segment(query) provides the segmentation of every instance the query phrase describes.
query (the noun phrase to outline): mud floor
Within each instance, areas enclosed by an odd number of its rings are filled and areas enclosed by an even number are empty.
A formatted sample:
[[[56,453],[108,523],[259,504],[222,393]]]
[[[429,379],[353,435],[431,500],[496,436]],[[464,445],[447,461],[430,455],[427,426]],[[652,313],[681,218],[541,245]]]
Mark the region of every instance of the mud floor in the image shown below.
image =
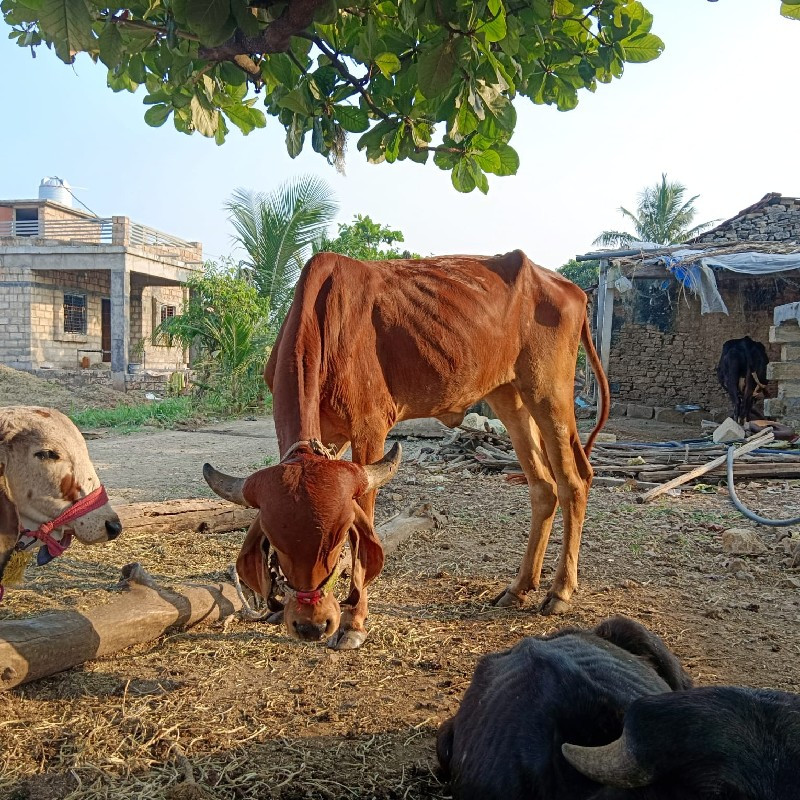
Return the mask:
[[[628,614],[662,635],[700,685],[730,683],[795,691],[800,683],[800,574],[787,557],[800,533],[755,527],[731,507],[726,493],[685,492],[641,506],[630,492],[601,488],[592,489],[580,560],[580,584],[571,613],[557,619],[536,614],[536,596],[521,610],[497,610],[489,604],[515,573],[525,546],[529,517],[527,489],[494,476],[449,476],[406,463],[379,498],[378,519],[427,501],[449,520],[442,527],[409,540],[388,559],[384,572],[370,588],[370,634],[361,651],[338,653],[288,640],[280,628],[237,620],[177,633],[0,695],[0,797],[15,800],[77,800],[151,798],[174,800],[249,800],[319,798],[446,798],[447,792],[434,775],[434,738],[438,724],[455,710],[480,655],[565,625],[592,625],[611,614]],[[163,584],[221,581],[243,538],[238,534],[154,536],[143,532],[97,548],[76,547],[46,567],[28,569],[26,586],[8,593],[0,620],[58,608],[84,609],[115,597],[120,565],[138,560]],[[198,470],[203,460],[240,475],[275,458],[274,434],[268,421],[215,426],[216,431],[154,433],[90,441],[99,472],[115,498],[141,501],[206,494]],[[740,488],[743,500],[769,517],[799,513],[799,482],[766,481]],[[766,547],[762,555],[733,557],[722,550],[721,531],[731,527],[753,530]],[[549,546],[544,581],[550,578],[560,542],[560,516]],[[687,431],[662,431],[667,439]]]

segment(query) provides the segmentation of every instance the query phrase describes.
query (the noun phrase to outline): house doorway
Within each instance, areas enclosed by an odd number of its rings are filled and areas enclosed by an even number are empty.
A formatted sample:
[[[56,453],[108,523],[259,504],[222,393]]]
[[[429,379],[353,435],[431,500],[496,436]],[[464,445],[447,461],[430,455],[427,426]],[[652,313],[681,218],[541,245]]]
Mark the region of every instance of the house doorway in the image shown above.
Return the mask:
[[[101,338],[102,362],[111,363],[111,307],[110,298],[102,298],[101,303]]]

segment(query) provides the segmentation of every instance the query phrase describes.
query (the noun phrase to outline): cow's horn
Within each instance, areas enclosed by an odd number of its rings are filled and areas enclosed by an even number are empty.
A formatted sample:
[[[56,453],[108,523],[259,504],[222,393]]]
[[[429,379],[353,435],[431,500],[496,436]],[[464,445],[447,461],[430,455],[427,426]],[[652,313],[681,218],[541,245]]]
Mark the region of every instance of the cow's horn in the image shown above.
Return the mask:
[[[212,490],[221,497],[232,502],[247,507],[251,506],[244,497],[243,492],[244,484],[246,479],[230,476],[216,470],[208,463],[203,464],[203,474],[204,478]]]
[[[400,463],[402,454],[402,448],[398,441],[383,458],[373,464],[362,466],[367,476],[368,484],[365,493],[379,488],[389,481],[396,473]]]
[[[604,746],[586,747],[566,743],[562,744],[562,753],[569,763],[582,774],[601,784],[617,788],[637,788],[645,786],[652,782],[652,775],[637,762],[627,743],[624,733],[620,738]]]

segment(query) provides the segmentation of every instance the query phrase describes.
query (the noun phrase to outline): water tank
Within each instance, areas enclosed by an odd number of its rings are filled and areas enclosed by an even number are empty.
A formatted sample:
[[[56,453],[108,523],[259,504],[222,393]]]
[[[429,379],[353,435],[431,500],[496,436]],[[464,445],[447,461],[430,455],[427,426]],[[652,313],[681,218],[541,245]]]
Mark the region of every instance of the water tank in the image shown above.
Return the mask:
[[[65,181],[56,177],[46,177],[41,180],[38,195],[39,199],[44,200],[49,200],[67,207],[72,207],[72,196],[69,190],[69,184]]]

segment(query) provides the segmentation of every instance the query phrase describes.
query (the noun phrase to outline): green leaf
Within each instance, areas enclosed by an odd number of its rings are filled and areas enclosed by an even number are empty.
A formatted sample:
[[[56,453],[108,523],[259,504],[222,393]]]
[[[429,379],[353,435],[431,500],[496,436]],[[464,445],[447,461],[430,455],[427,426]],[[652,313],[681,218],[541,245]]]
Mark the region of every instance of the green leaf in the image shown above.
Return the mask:
[[[505,38],[507,33],[506,14],[505,9],[501,0],[489,0],[487,5],[488,19],[477,27],[478,32],[484,34],[488,42],[497,42]]]
[[[519,167],[519,157],[516,151],[510,146],[506,144],[500,144],[491,148],[496,151],[499,157],[500,164],[498,170],[488,170],[499,176],[506,176],[516,174]]]
[[[394,73],[398,72],[402,66],[399,57],[394,53],[388,52],[384,52],[376,56],[374,63],[385,77],[388,78]]]
[[[120,63],[123,54],[124,44],[118,28],[116,24],[109,22],[105,27],[98,38],[99,52],[99,58],[106,67],[112,68]]]
[[[135,54],[130,59],[128,66],[128,73],[133,81],[139,84],[145,83],[146,77],[146,71],[143,59],[140,54]]]
[[[259,32],[259,26],[257,17],[253,13],[253,9],[243,0],[230,0],[230,7],[237,25],[240,30],[247,36],[256,36]]]
[[[626,61],[633,63],[645,63],[653,60],[659,57],[664,49],[664,43],[659,37],[653,34],[648,33],[646,34],[639,34],[623,39],[620,43],[624,50],[624,57]]]
[[[165,104],[157,104],[148,108],[144,115],[145,122],[152,127],[159,127],[164,124],[172,112],[172,108]]]
[[[477,152],[472,154],[475,161],[482,170],[496,174],[499,169],[501,164],[499,154],[493,150],[488,150],[481,152]]]
[[[369,128],[369,120],[366,112],[356,106],[342,105],[335,105],[333,108],[333,116],[343,129],[350,132],[359,133],[365,131]]]
[[[442,94],[450,85],[456,81],[456,62],[450,40],[444,43],[423,52],[419,57],[417,64],[417,72],[420,90],[423,96],[430,99]]]
[[[191,29],[207,44],[213,46],[220,44],[228,39],[236,28],[235,23],[231,19],[231,0],[187,0],[186,9],[186,20]]]
[[[219,110],[209,108],[206,104],[202,102],[199,95],[193,95],[190,103],[191,115],[191,121],[194,129],[203,136],[210,137],[214,136],[220,121]]]
[[[86,0],[43,0],[41,8],[40,27],[47,40],[52,42],[60,59],[66,63],[72,63],[75,53],[91,49],[93,45],[92,18]]]
[[[313,109],[306,89],[303,85],[298,87],[289,92],[278,101],[278,105],[283,108],[286,108],[296,113],[306,115],[312,115]]]
[[[286,143],[287,147],[287,151],[291,158],[297,157],[302,150],[305,132],[303,126],[301,115],[295,114],[287,130]]]
[[[462,193],[468,193],[474,190],[476,186],[476,181],[474,172],[469,163],[472,160],[468,158],[460,158],[453,168],[451,174],[451,180],[452,184],[456,190]]]
[[[246,135],[256,128],[263,128],[266,124],[266,119],[264,115],[260,110],[246,107],[239,105],[234,105],[223,109],[224,115],[239,128],[244,135]]]
[[[781,15],[789,19],[800,20],[800,3],[788,2],[782,2],[780,10]]]

